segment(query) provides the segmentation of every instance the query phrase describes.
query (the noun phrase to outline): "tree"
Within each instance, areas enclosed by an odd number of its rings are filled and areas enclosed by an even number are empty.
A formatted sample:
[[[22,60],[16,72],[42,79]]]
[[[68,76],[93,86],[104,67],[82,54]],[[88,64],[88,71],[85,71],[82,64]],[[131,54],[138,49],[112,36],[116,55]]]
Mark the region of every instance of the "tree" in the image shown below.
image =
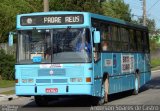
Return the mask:
[[[102,14],[101,4],[102,3],[98,2],[98,0],[50,0],[50,11],[86,11],[96,13]]]
[[[156,20],[147,18],[146,21],[146,26],[148,27],[150,35],[155,35],[157,31],[156,30],[156,26],[155,21]],[[143,18],[138,18],[137,23],[137,24],[141,24],[142,26],[143,22]]]
[[[7,40],[9,31],[14,31],[16,26],[16,15],[19,14],[32,12],[35,11],[33,12],[39,11],[39,9],[37,5],[41,3],[39,2],[35,3],[35,2],[32,3],[30,2],[34,0],[31,0],[1,0],[0,5],[0,43],[8,41]],[[39,1],[37,0],[35,0],[35,1]]]
[[[4,80],[14,80],[15,76],[14,78],[14,71],[15,57],[12,55],[6,54],[4,50],[0,49],[0,78],[2,78]]]
[[[116,18],[123,19],[121,20],[129,21],[130,23],[131,19],[131,10],[129,9],[129,5],[124,3],[124,1],[122,0],[108,0],[105,2],[103,2],[102,8],[103,6],[103,11],[104,15],[110,16]]]
[[[156,26],[155,21],[156,20],[152,19],[147,18],[146,21],[146,25],[149,31],[150,42],[150,46],[151,52],[154,52],[158,50],[160,45],[158,42],[159,41],[159,37],[160,29],[156,29]],[[139,20],[133,21],[138,24],[143,24],[143,19],[141,18],[137,19]]]
[[[109,1],[103,0],[49,0],[50,10],[51,11],[84,11],[107,15],[129,21],[131,20],[131,16],[129,8],[129,5],[126,5],[123,0],[107,0]],[[15,31],[16,23],[16,15],[19,14],[37,12],[42,12],[43,10],[43,0],[1,0],[0,5],[0,43],[3,42],[7,42],[8,35],[9,31]]]

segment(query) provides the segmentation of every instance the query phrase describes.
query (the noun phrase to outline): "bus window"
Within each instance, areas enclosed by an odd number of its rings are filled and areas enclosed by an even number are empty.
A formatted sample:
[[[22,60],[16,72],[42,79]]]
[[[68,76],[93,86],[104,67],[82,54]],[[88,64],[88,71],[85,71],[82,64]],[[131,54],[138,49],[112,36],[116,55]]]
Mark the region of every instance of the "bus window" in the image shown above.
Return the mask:
[[[105,25],[107,26],[103,25],[101,29],[101,38],[102,42],[101,43],[101,47],[102,51],[110,51],[112,47],[111,46],[111,39],[109,31],[109,26]]]
[[[147,34],[146,32],[143,32],[143,40],[144,42],[143,47],[145,52],[149,52],[149,46]]]
[[[142,52],[141,51],[143,50],[142,46],[143,42],[142,37],[142,33],[140,31],[136,31],[137,44],[138,51]]]
[[[32,59],[35,57],[41,57],[42,59],[42,61],[40,62],[46,63],[50,63],[51,58],[49,56],[49,52],[51,55],[49,48],[50,50],[51,44],[51,39],[50,32],[49,32],[46,30],[36,30],[30,31],[32,30],[27,31],[23,30],[25,31],[21,31],[21,33],[19,35],[19,44],[18,44],[19,46],[18,53],[19,51],[18,56],[19,58],[17,59],[19,63],[33,63]]]
[[[91,60],[91,47],[89,29],[83,28],[71,28],[69,29],[54,29],[53,32],[53,58],[52,62],[55,63],[65,63],[72,62],[70,63],[77,62],[90,62]]]
[[[109,26],[103,25],[100,30],[101,34],[101,39],[104,40],[111,40],[111,38],[109,32]]]
[[[121,51],[121,44],[120,35],[120,31],[118,27],[116,26],[112,26],[111,30],[112,44],[113,51]]]
[[[127,29],[123,28],[119,29],[121,30],[121,34],[120,32],[121,37],[122,47],[122,51],[129,51],[129,33]]]
[[[129,33],[130,37],[130,51],[133,52],[137,51],[136,48],[136,44],[135,39],[134,30],[130,29]]]

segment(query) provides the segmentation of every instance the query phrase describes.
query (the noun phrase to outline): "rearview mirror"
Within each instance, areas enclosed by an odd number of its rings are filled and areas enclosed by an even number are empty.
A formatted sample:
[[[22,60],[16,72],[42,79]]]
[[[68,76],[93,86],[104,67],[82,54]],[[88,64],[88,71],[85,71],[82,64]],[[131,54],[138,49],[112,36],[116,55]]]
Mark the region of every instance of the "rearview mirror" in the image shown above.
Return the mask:
[[[94,31],[94,43],[100,43],[100,31]]]
[[[9,35],[9,42],[8,40],[9,46],[13,46],[13,33],[10,32]]]

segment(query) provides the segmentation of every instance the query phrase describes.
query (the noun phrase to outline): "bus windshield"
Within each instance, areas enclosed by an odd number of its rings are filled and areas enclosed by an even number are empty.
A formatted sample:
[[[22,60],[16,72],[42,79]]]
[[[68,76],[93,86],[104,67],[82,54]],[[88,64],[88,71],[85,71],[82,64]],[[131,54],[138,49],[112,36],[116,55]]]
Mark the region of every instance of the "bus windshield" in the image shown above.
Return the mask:
[[[19,31],[18,42],[18,50],[17,62],[21,64],[21,63],[25,64],[23,63],[74,63],[81,62],[79,63],[90,62],[91,60],[91,46],[90,33],[89,29],[85,28],[66,28],[62,29],[54,29],[46,30],[42,29],[24,30]],[[37,59],[38,57],[38,61],[33,60],[36,59]]]

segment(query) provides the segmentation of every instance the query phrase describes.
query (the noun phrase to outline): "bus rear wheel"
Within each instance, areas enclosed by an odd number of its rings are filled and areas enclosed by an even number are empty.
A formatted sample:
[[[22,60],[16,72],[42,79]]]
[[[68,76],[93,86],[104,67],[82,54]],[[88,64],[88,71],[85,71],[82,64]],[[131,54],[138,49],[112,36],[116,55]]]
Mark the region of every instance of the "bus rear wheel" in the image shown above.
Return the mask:
[[[135,74],[135,81],[134,86],[135,84],[133,94],[136,95],[138,95],[139,91],[140,83],[140,75],[137,71]]]
[[[35,96],[34,99],[35,97],[35,101],[36,105],[41,106],[47,106],[48,104],[48,99],[44,96]]]

